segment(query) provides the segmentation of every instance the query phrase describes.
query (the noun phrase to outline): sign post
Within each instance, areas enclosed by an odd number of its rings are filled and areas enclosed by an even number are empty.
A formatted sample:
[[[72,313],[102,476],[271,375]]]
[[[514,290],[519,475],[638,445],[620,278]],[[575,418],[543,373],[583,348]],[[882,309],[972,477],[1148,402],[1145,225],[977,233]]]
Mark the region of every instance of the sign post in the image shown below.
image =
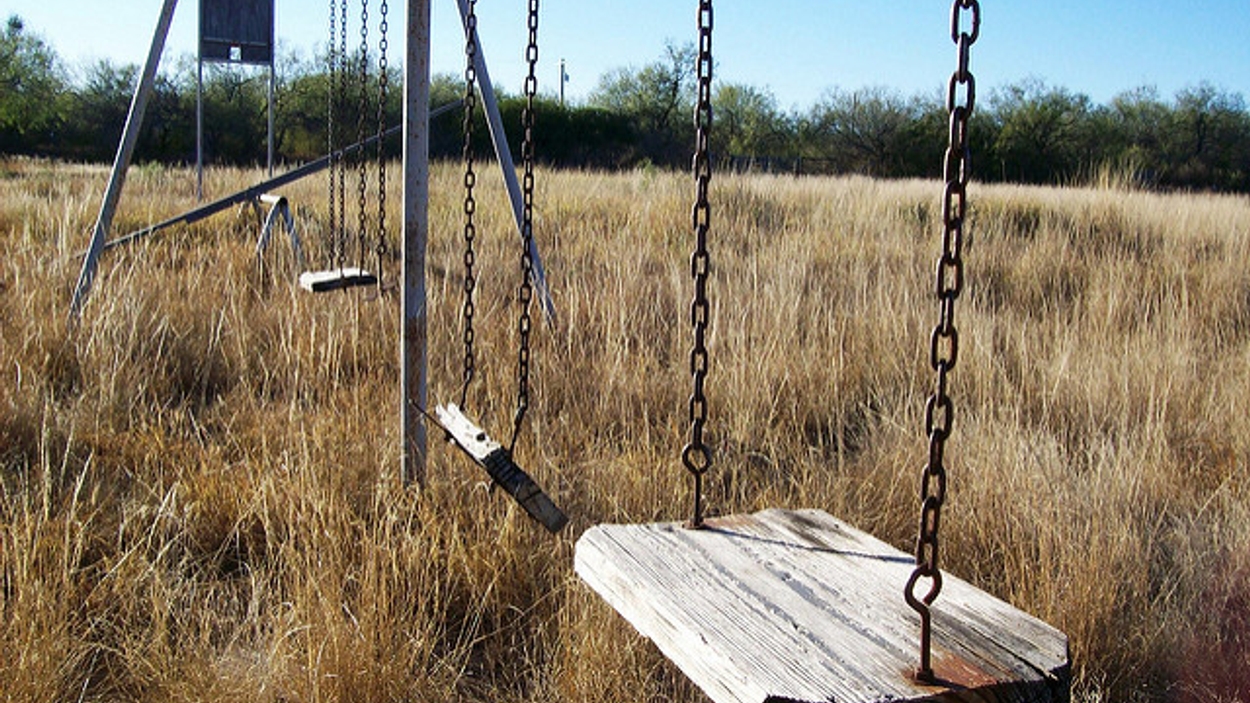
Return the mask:
[[[268,127],[267,160],[269,177],[273,176],[274,150],[274,87],[275,83],[274,62],[274,0],[200,0],[197,84],[197,128],[196,147],[197,169],[197,198],[203,199],[203,66],[205,61],[219,63],[268,66]]]

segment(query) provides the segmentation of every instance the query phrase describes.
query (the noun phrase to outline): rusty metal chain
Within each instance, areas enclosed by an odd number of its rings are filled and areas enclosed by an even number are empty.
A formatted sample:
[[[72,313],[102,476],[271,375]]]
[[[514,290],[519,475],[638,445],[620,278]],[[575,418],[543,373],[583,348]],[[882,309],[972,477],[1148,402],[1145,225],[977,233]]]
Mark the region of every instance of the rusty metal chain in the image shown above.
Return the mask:
[[[954,405],[948,393],[948,376],[957,363],[959,339],[955,323],[955,303],[962,290],[964,278],[962,251],[967,212],[966,191],[970,175],[970,148],[968,138],[968,123],[975,103],[975,80],[969,69],[970,46],[978,39],[981,19],[979,0],[955,0],[952,7],[951,35],[958,48],[958,65],[949,82],[947,100],[950,124],[949,143],[944,162],[943,223],[942,251],[937,263],[935,292],[940,304],[940,318],[930,338],[930,364],[936,374],[935,386],[925,405],[925,431],[929,439],[928,456],[921,478],[921,508],[914,569],[905,588],[905,600],[921,617],[919,665],[915,676],[922,681],[935,681],[931,660],[931,606],[941,591],[942,576],[938,563],[940,517],[946,495],[945,444],[952,431]],[[967,30],[963,29],[965,18],[969,22]]]
[[[332,265],[339,261],[336,201],[336,179],[339,166],[336,139],[337,107],[336,102],[338,74],[338,57],[336,45],[338,5],[337,0],[329,0],[329,40],[327,50],[327,57],[329,67],[327,93],[327,152],[329,156],[327,186],[328,184],[328,207],[330,259]]]
[[[704,386],[709,367],[709,354],[705,343],[710,315],[710,305],[707,295],[710,261],[707,245],[707,237],[710,226],[710,206],[708,194],[712,174],[709,146],[712,117],[711,87],[713,62],[712,54],[713,0],[700,0],[698,11],[699,35],[697,73],[698,95],[694,118],[696,130],[696,145],[693,163],[696,197],[692,210],[692,222],[695,238],[695,247],[691,257],[691,272],[694,283],[694,294],[690,309],[694,340],[689,360],[693,388],[689,399],[690,439],[682,451],[682,461],[693,480],[693,508],[690,526],[696,528],[703,525],[703,477],[712,464],[712,454],[703,437],[708,410]]]
[[[533,223],[535,144],[534,134],[535,116],[534,104],[537,93],[537,81],[539,0],[528,0],[528,42],[526,50],[528,73],[524,83],[525,103],[522,116],[524,132],[521,150],[523,163],[523,182],[522,253],[521,257],[522,281],[519,289],[518,298],[521,309],[518,325],[520,339],[518,351],[518,396],[510,451],[514,448],[529,404],[530,335],[532,320],[530,312],[533,298]]]
[[[357,143],[363,145],[367,137],[368,85],[368,0],[362,0],[361,9],[359,77],[359,102],[357,116]],[[365,150],[360,148],[358,158],[358,227],[357,236],[358,252],[357,261],[363,262],[368,228],[368,219],[366,211],[368,183],[368,160],[365,156]]]
[[[344,119],[348,101],[348,4],[348,0],[343,0],[340,4],[341,12],[339,26],[339,49],[335,70],[337,74],[336,101],[336,122]],[[333,262],[340,270],[343,266],[347,247],[346,191],[347,167],[346,156],[342,151],[343,134],[339,134],[339,151],[336,157],[338,164],[337,187],[338,211],[338,221],[336,225],[337,259]]]
[[[379,36],[377,131],[377,160],[378,214],[377,241],[375,247],[377,263],[377,283],[380,289],[383,285],[383,261],[388,251],[386,232],[386,215],[387,189],[385,145],[385,135],[387,127],[386,113],[389,91],[388,64],[388,0],[381,0],[379,7]]]
[[[463,206],[464,220],[463,234],[465,246],[463,260],[465,270],[463,288],[464,297],[462,310],[464,354],[460,406],[465,407],[469,387],[476,373],[474,345],[475,339],[474,321],[475,311],[474,293],[476,286],[474,241],[476,236],[474,217],[476,206],[474,191],[476,179],[472,138],[473,120],[476,103],[476,68],[475,64],[477,52],[476,29],[476,0],[469,0],[465,26],[466,39],[465,48],[466,61],[463,124],[463,148],[465,197]]]

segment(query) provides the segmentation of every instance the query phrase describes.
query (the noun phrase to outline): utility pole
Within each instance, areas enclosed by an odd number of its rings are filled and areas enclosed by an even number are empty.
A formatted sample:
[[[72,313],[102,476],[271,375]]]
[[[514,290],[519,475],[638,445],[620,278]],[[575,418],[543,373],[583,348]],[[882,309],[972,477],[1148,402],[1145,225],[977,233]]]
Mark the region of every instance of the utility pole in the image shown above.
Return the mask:
[[[566,71],[566,63],[565,59],[561,58],[560,63],[560,69],[559,94],[561,107],[565,105],[565,84],[569,81],[569,77]]]

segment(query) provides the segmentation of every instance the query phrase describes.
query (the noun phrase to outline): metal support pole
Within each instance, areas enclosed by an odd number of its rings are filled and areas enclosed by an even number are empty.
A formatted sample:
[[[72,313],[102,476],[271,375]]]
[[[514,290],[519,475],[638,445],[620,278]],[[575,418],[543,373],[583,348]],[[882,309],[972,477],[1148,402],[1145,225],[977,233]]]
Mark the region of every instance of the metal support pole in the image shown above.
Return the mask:
[[[161,12],[142,74],[133,97],[123,134],[115,159],[108,184],[86,256],[76,284],[70,308],[71,322],[76,320],[89,293],[94,278],[99,257],[103,249],[120,196],[154,82],[161,55],[178,0],[164,0]]]
[[[500,166],[511,203],[518,235],[523,237],[522,228],[524,203],[522,194],[492,83],[489,75],[484,51],[480,39],[475,35],[477,50],[475,54],[475,68],[484,109],[498,162]],[[546,281],[544,268],[536,240],[531,240],[530,253],[533,263],[533,283],[548,320],[555,321],[555,310]],[[469,11],[468,0],[457,0],[462,20],[462,25],[466,23]]]
[[[274,12],[276,3],[270,2],[270,17],[268,38],[269,48],[268,115],[268,177],[272,179],[274,171],[275,143],[275,90],[276,37]]]
[[[333,156],[327,155],[282,174],[176,216],[105,242],[103,251],[129,244],[178,224],[191,224],[236,205],[256,198],[269,191],[297,181],[328,168],[331,158],[340,159],[371,147],[378,142],[378,135],[373,135],[365,140],[338,151]],[[430,111],[430,119],[435,118],[462,105],[462,100],[457,100]],[[404,125],[396,125],[383,132],[383,139],[399,134]],[[86,256],[86,250],[77,256]]]
[[[402,266],[403,276],[401,350],[401,470],[404,483],[424,486],[426,479],[427,440],[423,414],[427,401],[427,323],[425,265],[428,236],[429,159],[430,29],[431,21],[430,0],[407,0],[406,58],[405,62],[403,172],[404,180],[403,253]]]
[[[268,149],[267,158],[268,170],[267,174],[269,178],[273,178],[274,168],[274,160],[275,144],[274,140],[275,126],[274,101],[275,103],[275,76],[274,59],[271,53],[269,65],[268,93],[267,97],[268,103],[268,141],[267,145]],[[271,47],[274,45],[271,40]]]
[[[192,224],[231,207],[254,199],[269,191],[297,181],[328,168],[331,158],[340,159],[371,147],[378,142],[377,134],[337,152],[333,156],[327,155],[282,174],[176,216],[105,242],[103,251],[129,244],[178,224]],[[461,106],[463,101],[458,100],[430,111],[431,120]],[[383,139],[399,134],[404,125],[396,125],[383,132]],[[86,256],[86,250],[77,256]]]
[[[196,194],[197,202],[203,201],[203,55],[202,46],[197,41],[197,83],[196,106]]]

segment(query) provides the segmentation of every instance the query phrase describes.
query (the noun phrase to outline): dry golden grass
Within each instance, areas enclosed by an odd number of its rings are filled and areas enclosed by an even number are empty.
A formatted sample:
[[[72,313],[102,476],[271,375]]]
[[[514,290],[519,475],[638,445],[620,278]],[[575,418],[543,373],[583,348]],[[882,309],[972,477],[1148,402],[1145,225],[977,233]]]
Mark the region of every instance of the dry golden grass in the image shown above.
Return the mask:
[[[251,260],[252,216],[225,214],[106,257],[80,327],[67,333],[65,309],[105,178],[103,169],[18,161],[0,166],[0,579],[0,669],[6,701],[694,701],[701,695],[571,575],[572,540],[594,522],[682,518],[688,490],[676,456],[685,428],[688,180],[664,173],[541,173],[539,235],[561,319],[537,329],[536,394],[518,456],[573,518],[559,539],[546,536],[454,451],[432,447],[428,488],[419,496],[398,486],[397,298],[358,292],[310,297],[292,289],[285,242],[276,240],[265,272]],[[1245,198],[976,186],[967,296],[959,307],[963,349],[953,380],[957,417],[951,448],[952,495],[944,530],[944,565],[1070,634],[1078,700],[1250,700],[1250,397],[1250,203]],[[820,506],[906,549],[914,529],[927,365],[938,190],[934,183],[720,176],[715,182],[712,432],[719,455],[710,488],[715,511]],[[473,413],[504,434],[513,400],[515,248],[497,179],[483,178],[479,378],[469,397]],[[458,397],[460,270],[457,167],[435,170],[430,276],[432,398]],[[185,171],[144,168],[134,170],[115,230],[126,231],[192,206],[193,181]],[[309,244],[318,242],[324,185],[314,180],[288,190]],[[209,174],[208,192],[224,194],[258,175],[223,169]]]

